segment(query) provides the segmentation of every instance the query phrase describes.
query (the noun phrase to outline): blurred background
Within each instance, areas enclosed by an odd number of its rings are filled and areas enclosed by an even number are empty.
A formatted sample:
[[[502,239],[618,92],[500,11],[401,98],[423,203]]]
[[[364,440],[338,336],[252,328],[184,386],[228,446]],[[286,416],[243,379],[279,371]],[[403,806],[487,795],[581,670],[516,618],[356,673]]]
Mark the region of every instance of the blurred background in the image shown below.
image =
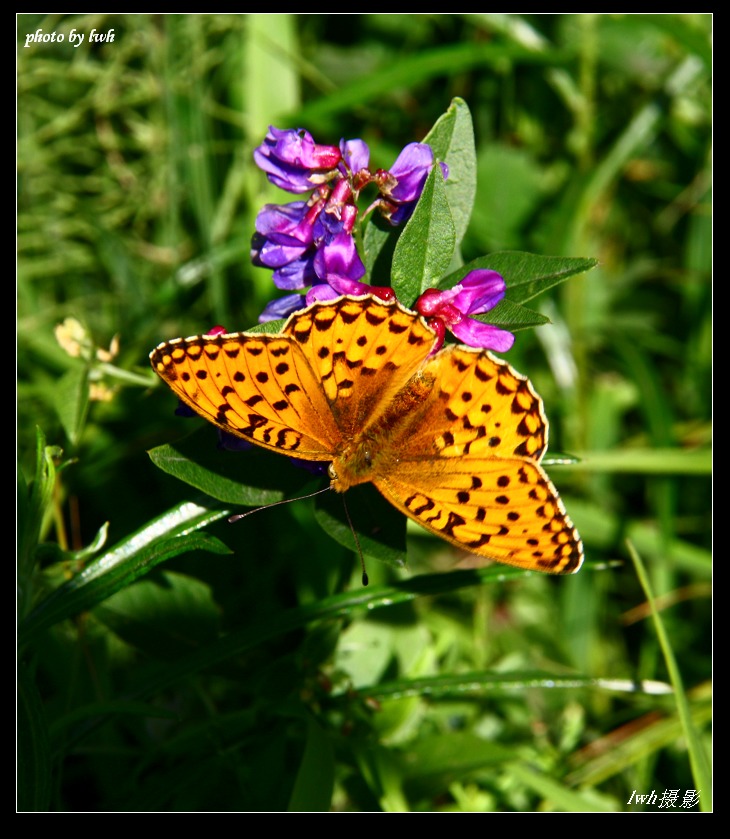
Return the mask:
[[[694,789],[693,812],[707,807],[711,708],[712,16],[707,14],[395,15],[36,15],[17,15],[17,447],[19,463],[19,617],[25,620],[54,596],[62,609],[20,643],[18,809],[86,811],[418,810],[422,811],[655,810],[629,801],[632,795],[679,790],[673,813]],[[264,203],[290,200],[253,165],[252,154],[270,126],[308,129],[319,144],[360,137],[370,145],[372,163],[387,169],[405,143],[421,140],[456,96],[467,102],[474,123],[477,157],[476,204],[462,248],[464,261],[503,249],[598,259],[600,265],[536,300],[552,324],[520,333],[508,360],[535,383],[551,422],[551,454],[568,453],[576,462],[547,467],[586,546],[586,566],[576,577],[557,579],[500,569],[454,571],[454,550],[409,525],[409,568],[369,561],[370,588],[361,589],[359,558],[323,534],[307,500],[259,513],[234,526],[212,519],[202,530],[231,553],[213,553],[203,543],[76,606],[61,585],[154,520],[168,522],[196,492],[154,466],[147,451],[195,432],[197,444],[215,443],[215,431],[174,415],[175,400],[148,368],[147,353],[163,339],[205,331],[218,322],[235,331],[252,326],[275,292],[268,271],[252,267],[249,252],[256,214]],[[666,636],[659,634],[631,552],[641,559]],[[42,483],[39,438],[49,446],[52,480]]]

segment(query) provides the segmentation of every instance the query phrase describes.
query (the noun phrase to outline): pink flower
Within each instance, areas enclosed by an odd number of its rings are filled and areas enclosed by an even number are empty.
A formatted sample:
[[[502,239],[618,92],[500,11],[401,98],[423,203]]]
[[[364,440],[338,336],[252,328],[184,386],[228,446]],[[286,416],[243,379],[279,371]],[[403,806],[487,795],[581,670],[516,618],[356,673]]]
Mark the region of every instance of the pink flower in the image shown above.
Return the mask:
[[[415,309],[423,316],[442,338],[447,328],[462,342],[470,346],[504,352],[510,349],[514,342],[514,335],[491,324],[481,322],[469,315],[486,313],[495,307],[504,297],[506,286],[503,278],[497,272],[486,269],[476,269],[467,274],[459,283],[449,290],[428,289],[416,301]]]

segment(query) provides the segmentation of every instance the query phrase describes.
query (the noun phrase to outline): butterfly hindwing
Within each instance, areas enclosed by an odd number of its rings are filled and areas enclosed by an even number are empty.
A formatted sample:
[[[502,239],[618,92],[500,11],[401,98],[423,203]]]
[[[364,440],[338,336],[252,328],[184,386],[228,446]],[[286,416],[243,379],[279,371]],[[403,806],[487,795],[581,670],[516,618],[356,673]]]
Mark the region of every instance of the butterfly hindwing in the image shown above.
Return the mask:
[[[403,463],[396,473],[376,479],[376,486],[392,504],[426,528],[467,552],[526,568],[556,573],[569,573],[578,569],[582,561],[582,545],[549,478],[538,464],[525,458],[516,459],[486,458],[471,455],[449,462],[448,469],[440,468],[443,464],[437,461],[413,460]]]
[[[420,369],[419,378],[429,384],[429,396],[394,429],[393,449],[397,452],[397,467],[387,462],[373,482],[396,507],[433,532],[469,552],[523,567],[563,574],[577,569],[582,561],[582,546],[554,487],[539,464],[547,445],[548,428],[541,401],[528,380],[489,352],[453,345],[431,356]]]

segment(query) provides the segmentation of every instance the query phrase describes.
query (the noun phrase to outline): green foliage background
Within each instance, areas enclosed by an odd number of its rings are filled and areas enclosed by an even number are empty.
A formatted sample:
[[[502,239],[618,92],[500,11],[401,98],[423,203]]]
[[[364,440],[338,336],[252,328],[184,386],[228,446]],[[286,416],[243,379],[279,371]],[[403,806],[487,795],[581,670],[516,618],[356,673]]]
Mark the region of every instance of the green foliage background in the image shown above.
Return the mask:
[[[679,790],[678,813],[686,790],[700,790],[698,809],[710,810],[711,630],[711,15],[126,15],[17,16],[18,572],[18,810],[88,811],[407,811],[658,810],[657,805],[627,804],[633,792]],[[173,416],[174,400],[148,368],[147,354],[161,339],[202,332],[215,323],[248,329],[274,294],[269,272],[251,267],[249,252],[254,219],[263,202],[288,200],[253,166],[251,154],[269,127],[306,127],[320,143],[359,137],[369,142],[373,164],[387,168],[405,143],[422,139],[456,96],[469,104],[477,139],[476,203],[462,246],[464,260],[506,250],[598,259],[599,266],[534,300],[550,324],[521,332],[508,358],[542,393],[551,425],[551,454],[570,453],[577,463],[547,466],[585,543],[587,563],[576,577],[555,579],[501,567],[454,571],[454,551],[408,525],[408,569],[368,559],[369,588],[361,588],[359,559],[320,529],[325,510],[301,500],[227,525],[229,507],[155,467],[147,452],[165,444],[190,452],[215,447],[215,431]],[[230,454],[220,471],[251,470],[274,501],[280,494],[280,463]],[[82,323],[89,344],[72,358],[53,332],[68,317]],[[305,475],[287,478],[291,495],[319,485]],[[66,34],[64,42],[25,43],[38,30]],[[90,41],[90,35],[114,29],[114,41]],[[68,42],[73,30],[86,36],[79,48]],[[117,337],[117,355],[99,356]]]

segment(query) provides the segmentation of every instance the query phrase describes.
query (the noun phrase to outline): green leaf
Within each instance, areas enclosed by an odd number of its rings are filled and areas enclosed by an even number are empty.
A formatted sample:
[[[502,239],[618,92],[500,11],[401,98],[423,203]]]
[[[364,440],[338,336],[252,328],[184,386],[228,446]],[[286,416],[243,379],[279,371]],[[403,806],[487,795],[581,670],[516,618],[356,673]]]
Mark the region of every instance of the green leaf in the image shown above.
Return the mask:
[[[598,753],[584,762],[579,762],[566,778],[571,786],[592,787],[603,785],[609,780],[628,772],[636,772],[638,767],[658,759],[663,749],[676,750],[678,743],[683,741],[684,733],[681,720],[677,714],[668,714],[664,711],[652,720],[639,727],[631,734],[617,743],[609,750]],[[691,711],[693,726],[698,729],[707,727],[712,721],[712,708],[709,697],[702,701],[694,702]],[[703,788],[696,786],[701,794]]]
[[[575,275],[588,271],[598,265],[598,260],[591,258],[578,258],[555,256],[543,256],[529,253],[504,251],[491,254],[475,259],[443,279],[439,286],[443,289],[451,288],[472,270],[479,269],[490,269],[499,273],[504,279],[507,287],[506,299],[513,303],[524,303]]]
[[[167,661],[181,656],[215,639],[219,630],[219,614],[209,586],[201,581],[185,575],[164,570],[150,578],[139,580],[106,599],[103,604],[94,609],[94,616],[128,644],[158,660]]]
[[[439,166],[434,166],[427,179],[421,196],[412,215],[398,240],[393,257],[392,284],[398,298],[407,304],[411,304],[425,289],[435,286],[449,267],[455,250],[456,232],[446,196],[443,175]]]
[[[290,458],[270,453],[253,446],[249,451],[233,452],[217,449],[212,429],[204,427],[180,441],[153,449],[149,454],[154,463],[169,474],[230,505],[256,506],[269,504],[304,494],[312,480],[312,473],[293,464]],[[352,532],[353,527],[357,531],[361,549],[365,554],[397,566],[402,566],[405,560],[405,519],[372,486],[362,485],[347,492],[346,499],[334,492],[325,493],[318,498],[315,515],[319,524],[335,541],[354,551],[358,550]],[[345,503],[353,524],[348,521]],[[323,477],[321,486],[325,488],[327,479]]]
[[[445,182],[445,191],[454,224],[457,248],[460,246],[471,218],[477,188],[476,155],[473,124],[469,108],[463,99],[456,96],[445,114],[439,118],[422,142],[431,146],[436,160],[445,162],[448,166],[448,177]]]
[[[40,632],[58,622],[90,609],[148,572],[160,563],[191,550],[203,550],[219,554],[229,553],[228,547],[214,537],[196,532],[211,523],[229,515],[230,510],[211,501],[206,505],[187,502],[171,509],[122,541],[40,602],[19,628],[20,643],[27,643]]]
[[[512,332],[520,330],[544,325],[551,322],[548,317],[504,298],[496,307],[484,315],[473,315],[476,320],[497,325]]]
[[[252,445],[250,449],[239,451],[229,451],[218,447],[216,431],[208,423],[190,435],[172,444],[165,444],[149,451],[151,461],[166,473],[227,504],[241,506],[254,506],[274,503],[299,492],[311,477],[310,473],[295,467],[289,458],[268,452]]]
[[[484,767],[504,764],[515,755],[510,747],[478,736],[471,732],[452,731],[447,738],[441,735],[423,735],[414,742],[403,755],[403,774],[410,779],[421,778],[445,774],[461,777],[468,773]]]
[[[370,484],[353,487],[344,495],[333,492],[318,497],[315,507],[315,518],[325,531],[340,544],[357,553],[358,547],[353,534],[354,528],[362,553],[397,567],[403,567],[406,559],[406,519]]]
[[[85,364],[73,364],[60,380],[55,391],[56,409],[65,432],[70,442],[75,445],[77,444],[83,428],[89,405],[89,367]]]
[[[543,797],[550,810],[556,810],[566,812],[614,812],[619,807],[610,800],[599,797],[594,790],[579,792],[570,789],[565,785],[554,780],[547,773],[525,763],[510,763],[504,769],[517,780]]]
[[[374,285],[390,285],[392,272],[393,256],[402,228],[394,227],[387,222],[379,213],[375,212],[368,217],[363,233],[362,258],[367,270],[367,276],[362,280]]]
[[[264,451],[254,445],[249,450],[234,452],[219,449],[215,444],[216,437],[211,428],[204,427],[174,444],[164,445],[150,451],[151,460],[162,470],[215,498],[230,505],[254,506],[265,505],[305,494],[313,476],[308,470],[297,467],[290,458]],[[363,553],[398,567],[404,564],[406,555],[405,536],[405,518],[389,504],[372,485],[362,485],[349,490],[345,497],[330,491],[318,497],[315,507],[315,518],[322,528],[338,543],[357,553],[358,549],[353,532],[355,528]],[[325,488],[327,480],[323,475],[321,486]]]
[[[17,732],[17,753],[18,757],[17,786],[17,804],[19,812],[39,812],[48,811],[51,797],[51,759],[50,740],[44,707],[36,685],[26,666],[22,665],[18,667]]]
[[[263,620],[230,633],[182,659],[171,662],[166,666],[158,668],[124,697],[126,701],[142,698],[166,689],[200,671],[232,660],[274,638],[280,637],[309,624],[351,618],[357,612],[372,613],[376,610],[410,602],[420,597],[442,595],[470,587],[498,583],[530,576],[530,572],[513,567],[496,564],[487,568],[425,575],[408,579],[389,586],[372,586],[330,596],[315,602],[269,615]],[[89,730],[85,729],[77,733],[77,737],[83,737]]]
[[[292,793],[287,808],[289,812],[327,812],[330,808],[335,778],[335,760],[331,741],[327,734],[313,717],[308,717],[306,742],[304,752],[300,763]]]
[[[476,186],[474,137],[471,116],[467,105],[463,100],[455,98],[447,111],[440,117],[422,141],[432,147],[435,161],[445,161],[449,167],[449,176],[444,185],[454,224],[456,238],[455,245],[460,244],[469,222]],[[377,211],[369,216],[363,230],[362,256],[370,283],[376,285],[388,285],[391,281],[394,252],[403,228],[392,227]]]
[[[21,468],[17,472],[18,540],[18,568],[19,610],[21,617],[30,606],[32,601],[32,584],[40,537],[44,519],[51,504],[56,478],[54,455],[60,454],[60,448],[45,445],[45,437],[41,429],[36,427],[36,466],[33,480],[27,485]]]
[[[614,679],[593,678],[580,675],[565,675],[542,671],[526,671],[490,672],[477,671],[446,675],[399,679],[391,682],[382,682],[357,689],[359,693],[381,701],[410,697],[427,696],[436,699],[456,699],[466,697],[484,697],[490,694],[515,695],[520,692],[526,692],[537,688],[543,691],[564,690],[575,691],[585,689],[603,690],[614,692],[653,695],[667,695],[673,692],[670,685],[652,680]],[[340,694],[335,694],[336,698],[350,700],[353,688],[349,686]]]
[[[579,451],[575,453],[575,459],[565,464],[573,471],[615,473],[627,473],[667,475],[711,475],[713,458],[711,449],[655,448],[651,449],[636,447],[606,451]]]
[[[693,721],[689,703],[683,684],[681,673],[663,620],[656,606],[654,596],[647,572],[642,560],[632,543],[628,541],[627,545],[640,582],[649,603],[654,625],[670,679],[674,688],[677,709],[689,755],[696,789],[701,792],[700,806],[703,812],[712,812],[712,774],[709,757]]]

